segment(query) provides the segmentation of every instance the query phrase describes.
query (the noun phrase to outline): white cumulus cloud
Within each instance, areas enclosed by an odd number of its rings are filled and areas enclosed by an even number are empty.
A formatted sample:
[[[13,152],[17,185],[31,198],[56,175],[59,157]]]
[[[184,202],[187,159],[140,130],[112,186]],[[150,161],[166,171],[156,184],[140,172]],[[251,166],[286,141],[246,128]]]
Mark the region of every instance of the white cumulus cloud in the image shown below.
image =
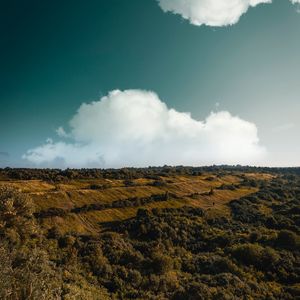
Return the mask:
[[[189,20],[191,24],[198,25],[198,26],[202,25],[215,26],[215,27],[222,26],[232,25],[238,22],[240,18],[250,7],[254,7],[259,4],[266,3],[271,3],[273,0],[158,0],[160,7],[166,12],[170,12],[181,15],[185,19]]]
[[[189,20],[191,24],[200,26],[204,25],[216,27],[232,25],[237,23],[242,15],[247,12],[250,7],[254,7],[260,4],[267,3],[272,3],[272,0],[157,0],[160,6],[164,12],[169,12],[181,15],[185,19]],[[288,0],[293,4],[300,4],[300,0]]]
[[[265,154],[265,150],[259,143],[256,125],[224,111],[210,114],[204,121],[194,120],[189,113],[178,112],[174,109],[169,109],[154,92],[139,90],[115,90],[99,100],[88,104],[82,104],[70,122],[70,130],[67,134],[63,128],[59,128],[57,132],[61,140],[56,142],[49,140],[44,144],[27,152],[22,157],[35,165],[58,167],[119,167],[128,166],[171,165],[243,164],[257,164]],[[67,137],[67,142],[62,138]]]

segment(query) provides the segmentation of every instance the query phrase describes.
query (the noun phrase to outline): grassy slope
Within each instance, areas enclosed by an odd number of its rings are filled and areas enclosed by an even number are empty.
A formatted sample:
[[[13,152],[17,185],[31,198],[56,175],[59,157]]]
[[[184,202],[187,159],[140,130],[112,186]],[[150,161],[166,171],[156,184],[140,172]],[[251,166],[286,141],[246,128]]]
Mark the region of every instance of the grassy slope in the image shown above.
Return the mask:
[[[134,181],[135,186],[130,187],[124,186],[123,181],[117,180],[82,180],[72,181],[62,184],[53,184],[37,180],[19,181],[0,181],[0,185],[9,185],[21,190],[22,192],[30,194],[36,206],[36,211],[46,210],[50,208],[61,208],[67,210],[78,207],[95,203],[109,203],[117,200],[126,199],[134,197],[148,197],[154,194],[162,194],[168,191],[175,196],[166,201],[150,203],[146,205],[137,207],[113,208],[107,209],[100,211],[92,211],[76,213],[68,212],[65,217],[51,217],[43,219],[42,223],[45,228],[49,228],[56,224],[63,233],[71,231],[81,233],[92,234],[96,234],[100,231],[102,227],[101,223],[118,221],[130,218],[134,216],[139,208],[164,208],[179,207],[187,205],[202,208],[208,210],[213,214],[221,214],[228,215],[229,211],[226,204],[232,200],[258,191],[254,188],[239,188],[233,191],[229,190],[219,190],[215,189],[213,195],[206,195],[212,188],[216,188],[224,184],[240,184],[241,178],[236,175],[228,175],[221,177],[212,176],[207,174],[199,176],[182,176],[162,177],[165,185],[158,187],[148,185],[154,181],[147,179],[139,179]],[[90,184],[110,184],[109,188],[102,190],[90,190]],[[248,174],[247,177],[252,178],[269,179],[269,175],[263,174]],[[207,180],[208,177],[214,177],[210,180]]]

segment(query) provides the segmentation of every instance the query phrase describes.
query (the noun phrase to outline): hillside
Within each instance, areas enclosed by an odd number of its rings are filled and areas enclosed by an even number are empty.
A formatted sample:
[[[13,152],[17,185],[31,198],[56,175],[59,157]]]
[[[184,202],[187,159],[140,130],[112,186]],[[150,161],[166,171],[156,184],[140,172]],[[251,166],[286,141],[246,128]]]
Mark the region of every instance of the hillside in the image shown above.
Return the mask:
[[[151,179],[121,180],[90,179],[72,180],[62,183],[51,183],[41,180],[17,180],[1,181],[0,186],[3,185],[15,188],[29,195],[35,204],[37,216],[40,216],[43,227],[48,228],[54,224],[58,225],[63,233],[73,231],[84,234],[96,234],[101,231],[101,223],[119,221],[134,217],[139,208],[149,209],[158,208],[179,208],[185,206],[198,207],[208,210],[212,210],[216,213],[228,213],[227,203],[234,199],[257,192],[257,188],[242,185],[243,180],[240,175],[230,175],[218,176],[207,174],[199,176],[172,176],[164,177],[158,176],[155,180]],[[269,179],[271,175],[261,174],[248,174],[243,178]],[[168,192],[167,200],[165,196]]]
[[[31,248],[38,249],[46,255],[43,262],[46,266],[45,282],[49,289],[42,290],[36,289],[36,295],[46,295],[44,299],[297,299],[300,295],[300,227],[300,178],[298,169],[267,169],[235,167],[187,168],[158,168],[110,170],[24,170],[5,169],[0,172],[1,207],[0,211],[2,240],[0,248],[4,254],[13,253],[11,271],[20,251],[31,257]],[[11,199],[24,199],[29,199],[33,211],[25,215],[19,204],[28,201],[20,200],[11,203]],[[18,299],[5,291],[2,283],[2,299]],[[20,293],[29,293],[27,284],[20,286]],[[20,224],[28,224],[30,219],[30,229],[24,230]],[[27,267],[31,274],[35,274],[36,270]],[[33,293],[28,299],[39,299]],[[13,272],[10,278],[17,278]],[[19,278],[20,284],[25,279]]]

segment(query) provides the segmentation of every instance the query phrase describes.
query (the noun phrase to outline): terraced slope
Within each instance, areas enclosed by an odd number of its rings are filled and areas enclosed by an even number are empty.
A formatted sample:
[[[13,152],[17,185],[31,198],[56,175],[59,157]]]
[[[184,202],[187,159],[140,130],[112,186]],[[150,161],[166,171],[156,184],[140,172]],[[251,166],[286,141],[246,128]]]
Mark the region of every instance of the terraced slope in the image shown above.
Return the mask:
[[[70,231],[85,234],[98,234],[106,223],[120,221],[134,217],[140,208],[148,209],[157,208],[175,208],[185,206],[200,207],[214,214],[222,214],[226,216],[229,212],[227,205],[229,201],[257,192],[257,187],[243,186],[244,177],[269,180],[270,175],[250,173],[243,177],[238,174],[221,176],[207,174],[199,176],[179,176],[161,177],[157,180],[143,178],[129,181],[102,179],[72,180],[62,183],[51,183],[39,180],[7,180],[0,181],[0,185],[9,185],[31,195],[36,207],[36,214],[45,230],[56,224],[63,234]]]

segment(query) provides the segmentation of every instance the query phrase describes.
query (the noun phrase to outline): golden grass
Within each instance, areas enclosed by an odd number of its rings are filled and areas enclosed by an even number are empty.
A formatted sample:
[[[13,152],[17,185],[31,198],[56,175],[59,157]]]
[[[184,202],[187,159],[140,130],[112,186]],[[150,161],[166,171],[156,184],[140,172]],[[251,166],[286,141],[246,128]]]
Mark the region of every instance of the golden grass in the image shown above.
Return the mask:
[[[74,232],[81,234],[97,234],[99,230],[99,229],[92,225],[84,218],[82,216],[71,213],[62,218],[60,217],[54,217],[43,219],[41,222],[42,226],[44,229],[48,229],[55,225],[56,225],[61,233]]]
[[[6,185],[14,187],[25,193],[30,194],[36,206],[37,211],[50,209],[50,207],[61,208],[67,210],[78,207],[95,203],[110,203],[117,200],[121,200],[136,197],[148,197],[154,194],[162,194],[167,191],[177,196],[167,201],[155,202],[139,207],[135,207],[115,208],[98,211],[92,211],[81,213],[68,213],[64,218],[58,217],[47,218],[40,221],[45,229],[57,225],[62,233],[73,231],[80,233],[91,234],[97,234],[101,229],[101,223],[119,221],[134,217],[139,208],[153,209],[154,208],[176,208],[184,206],[200,207],[206,210],[210,214],[216,215],[217,214],[229,215],[229,209],[227,205],[229,201],[257,192],[256,188],[241,188],[233,191],[229,190],[221,190],[215,189],[223,184],[237,184],[242,181],[239,176],[229,175],[219,177],[215,175],[207,174],[199,176],[173,176],[160,178],[167,184],[160,187],[148,185],[154,180],[144,179],[140,179],[134,180],[135,186],[126,187],[122,180],[91,179],[85,180],[73,180],[67,183],[52,184],[38,180],[16,181],[0,181],[0,185]],[[246,174],[247,177],[252,178],[268,180],[272,178],[272,175],[266,174],[252,174]],[[109,183],[109,188],[102,190],[90,190],[91,184],[96,184],[103,185]],[[211,195],[204,194],[214,188],[214,193]],[[207,177],[214,177],[213,181],[206,180]]]
[[[277,175],[265,173],[246,173],[245,176],[250,179],[255,179],[266,180],[270,180],[277,177],[275,176]]]
[[[20,191],[25,193],[40,192],[47,192],[52,190],[55,189],[55,186],[46,182],[39,180],[17,180],[13,181],[0,181],[0,187],[2,186],[6,186],[14,188],[20,190]]]

